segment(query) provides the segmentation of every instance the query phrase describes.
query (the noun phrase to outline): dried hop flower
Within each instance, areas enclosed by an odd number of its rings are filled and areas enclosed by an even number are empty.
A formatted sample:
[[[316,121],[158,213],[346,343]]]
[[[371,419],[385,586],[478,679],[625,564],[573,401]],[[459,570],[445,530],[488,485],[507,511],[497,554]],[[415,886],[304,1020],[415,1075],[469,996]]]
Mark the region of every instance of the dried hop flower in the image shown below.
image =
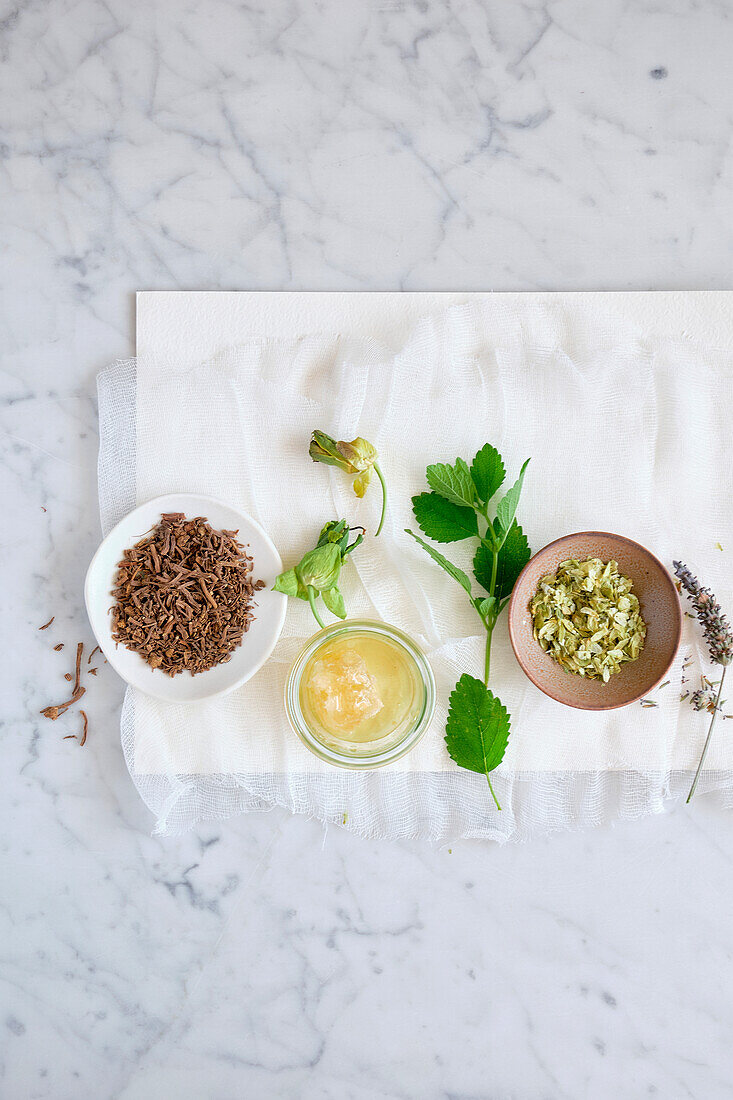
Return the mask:
[[[733,631],[719,604],[709,589],[702,587],[697,579],[683,562],[673,561],[675,572],[693,605],[704,632],[712,660],[717,663],[726,666],[733,662]]]

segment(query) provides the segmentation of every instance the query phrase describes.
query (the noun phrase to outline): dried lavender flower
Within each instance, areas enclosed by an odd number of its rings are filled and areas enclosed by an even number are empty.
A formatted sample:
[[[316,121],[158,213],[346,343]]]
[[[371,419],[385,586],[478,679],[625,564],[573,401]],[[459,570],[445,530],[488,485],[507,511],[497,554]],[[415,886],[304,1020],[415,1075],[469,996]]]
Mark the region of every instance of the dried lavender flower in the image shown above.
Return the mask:
[[[703,686],[692,693],[689,699],[690,704],[696,712],[705,710],[712,714],[715,709],[721,709],[720,704],[716,704],[715,700],[716,698],[712,691]]]
[[[704,698],[703,690],[694,693],[690,701],[696,710],[706,709],[713,714],[696,773],[687,800],[688,804],[694,794],[706,757],[716,719],[720,709],[721,695],[727,667],[733,660],[733,631],[719,604],[710,590],[702,587],[697,579],[683,562],[674,561],[673,565],[680,583],[685,590],[694,607],[704,632],[712,660],[724,667],[715,697],[710,690],[708,699]]]
[[[717,600],[709,589],[702,587],[697,579],[683,562],[673,561],[675,572],[694,607],[704,632],[712,661],[722,665],[729,665],[733,660],[733,631]]]

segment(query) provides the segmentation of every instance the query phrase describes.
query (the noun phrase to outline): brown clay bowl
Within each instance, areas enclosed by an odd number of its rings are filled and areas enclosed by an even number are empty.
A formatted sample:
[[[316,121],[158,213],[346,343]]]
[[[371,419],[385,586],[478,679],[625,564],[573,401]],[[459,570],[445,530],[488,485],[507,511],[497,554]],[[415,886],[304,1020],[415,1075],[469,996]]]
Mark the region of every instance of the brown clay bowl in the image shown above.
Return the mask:
[[[682,624],[680,601],[671,576],[658,559],[641,545],[623,536],[604,532],[589,531],[564,536],[549,544],[532,557],[520,575],[514,587],[508,610],[509,635],[514,652],[521,667],[531,681],[548,696],[566,705],[585,710],[606,710],[625,706],[647,695],[664,679],[675,657],[680,643]],[[591,557],[617,561],[620,572],[631,579],[648,629],[644,648],[638,660],[626,664],[605,683],[564,671],[534,638],[529,604],[542,577],[554,571],[562,561],[569,559],[583,560]]]

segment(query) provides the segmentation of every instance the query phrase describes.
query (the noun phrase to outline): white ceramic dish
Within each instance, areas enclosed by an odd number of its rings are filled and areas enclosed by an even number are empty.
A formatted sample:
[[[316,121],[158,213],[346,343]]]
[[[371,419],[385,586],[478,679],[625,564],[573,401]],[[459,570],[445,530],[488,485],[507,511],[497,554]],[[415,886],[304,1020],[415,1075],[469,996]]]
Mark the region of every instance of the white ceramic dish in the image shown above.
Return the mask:
[[[282,563],[275,546],[260,525],[246,514],[221,501],[195,494],[171,494],[153,499],[130,512],[104,539],[90,563],[85,582],[85,601],[90,622],[98,644],[109,663],[127,683],[156,698],[173,703],[196,702],[231,692],[252,677],[271,655],[284,624],[287,600],[285,596],[271,590],[276,577],[282,570]],[[139,655],[114,642],[111,632],[112,587],[117,565],[125,549],[134,545],[159,521],[162,512],[183,512],[187,517],[204,516],[215,529],[238,530],[238,540],[246,546],[254,561],[253,577],[265,581],[265,588],[256,593],[255,619],[229,661],[194,676],[187,672],[171,677],[147,665]]]

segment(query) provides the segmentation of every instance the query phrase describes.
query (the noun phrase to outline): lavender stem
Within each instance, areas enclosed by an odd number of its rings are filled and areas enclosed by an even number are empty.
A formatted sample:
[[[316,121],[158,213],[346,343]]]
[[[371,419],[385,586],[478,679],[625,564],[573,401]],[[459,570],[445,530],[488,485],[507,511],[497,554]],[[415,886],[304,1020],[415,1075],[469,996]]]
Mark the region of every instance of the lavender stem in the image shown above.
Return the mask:
[[[714,704],[714,709],[709,729],[698,766],[693,782],[686,800],[688,804],[694,795],[705,760],[718,713],[722,690],[728,665],[724,665],[722,669],[722,673],[716,698]]]

